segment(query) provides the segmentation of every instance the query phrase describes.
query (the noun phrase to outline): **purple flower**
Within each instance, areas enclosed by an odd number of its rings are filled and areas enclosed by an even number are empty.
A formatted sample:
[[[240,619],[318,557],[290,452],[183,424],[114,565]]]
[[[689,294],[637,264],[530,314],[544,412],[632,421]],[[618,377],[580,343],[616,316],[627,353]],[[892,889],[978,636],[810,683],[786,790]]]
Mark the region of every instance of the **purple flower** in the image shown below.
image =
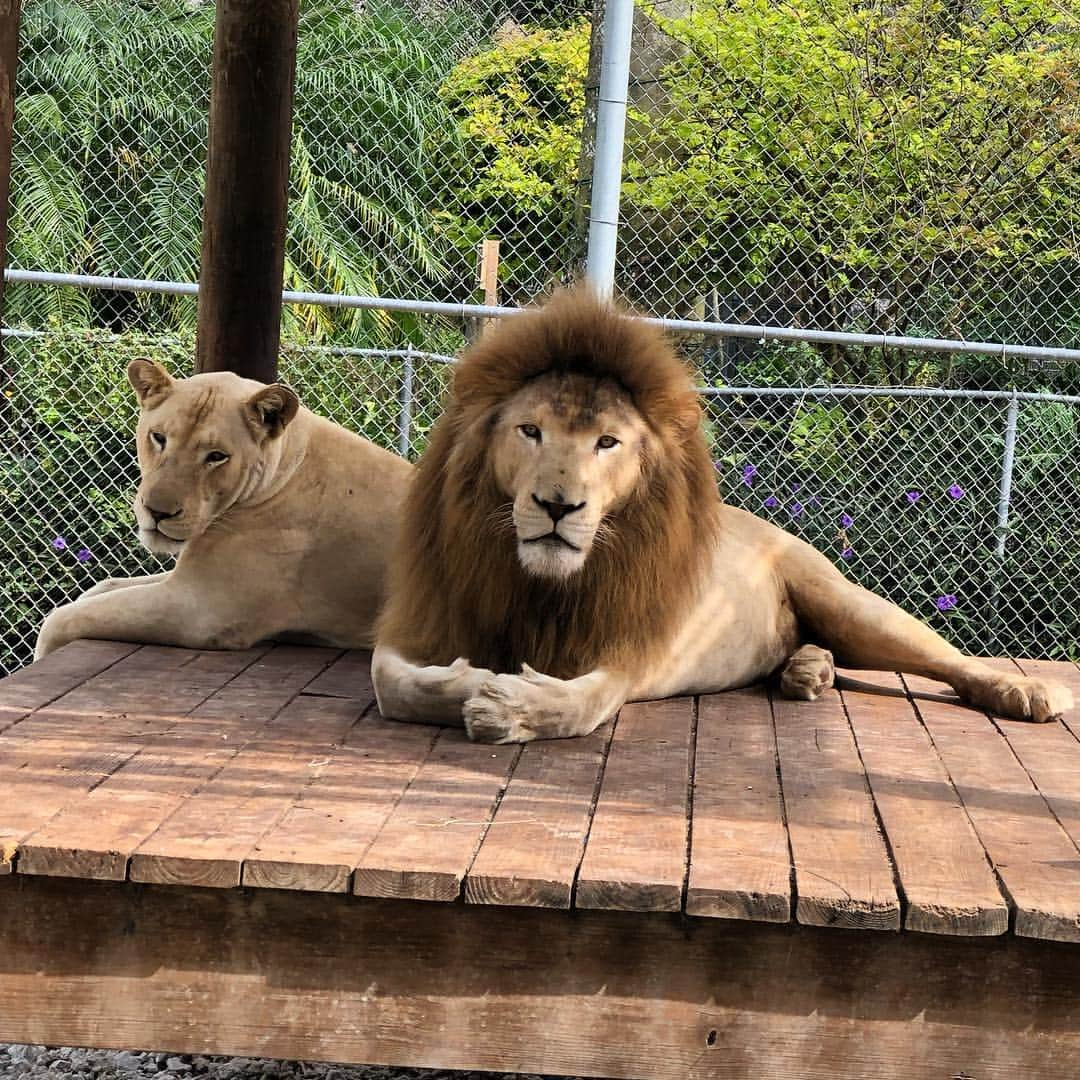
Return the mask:
[[[801,488],[802,484],[797,482],[791,484],[791,489],[793,493],[797,493]]]
[[[848,513],[843,513],[840,519],[840,524],[842,528],[847,529],[852,527],[854,523],[853,519]]]
[[[93,556],[90,550],[85,547],[81,547],[77,553],[77,560],[81,563],[85,563],[92,560]]]
[[[812,495],[807,501],[808,505],[820,505],[821,499],[816,495]]]
[[[847,546],[842,550],[841,554],[841,558],[847,561],[851,559],[855,555],[853,548]]]
[[[942,612],[952,610],[957,606],[958,602],[957,596],[953,594],[946,594],[936,598],[934,602],[937,609]]]
[[[918,501],[921,496],[921,492],[914,490],[910,490],[906,492],[906,498],[909,503],[913,504]]]
[[[763,506],[767,509],[774,509],[779,506],[779,501],[777,497],[773,495],[769,495],[763,502]]]
[[[797,519],[801,517],[804,511],[804,507],[802,503],[794,501],[789,508],[789,513],[793,519]]]
[[[743,466],[741,473],[741,482],[747,486],[752,486],[753,481],[758,472],[755,466],[751,464],[747,464]]]
[[[64,551],[67,547],[67,542],[65,538],[61,536],[58,536],[52,541],[51,546],[58,551]]]
[[[964,497],[965,493],[964,489],[954,482],[950,487],[946,489],[948,495],[954,500],[958,500]]]

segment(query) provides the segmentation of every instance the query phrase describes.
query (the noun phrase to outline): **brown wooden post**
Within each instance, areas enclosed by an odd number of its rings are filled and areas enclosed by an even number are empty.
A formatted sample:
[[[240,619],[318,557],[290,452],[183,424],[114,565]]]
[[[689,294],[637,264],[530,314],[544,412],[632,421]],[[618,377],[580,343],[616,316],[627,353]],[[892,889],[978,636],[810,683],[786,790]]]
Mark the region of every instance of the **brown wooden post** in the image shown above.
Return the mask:
[[[265,382],[275,381],[280,340],[280,319],[299,0],[219,0],[216,13],[205,202],[203,222],[196,368],[198,372],[228,370]]]
[[[6,266],[6,248],[16,73],[20,0],[0,0],[0,312],[2,312],[3,284],[3,270]],[[8,378],[3,368],[3,340],[0,336],[0,395],[6,390]],[[5,396],[0,396],[0,409],[6,400]]]

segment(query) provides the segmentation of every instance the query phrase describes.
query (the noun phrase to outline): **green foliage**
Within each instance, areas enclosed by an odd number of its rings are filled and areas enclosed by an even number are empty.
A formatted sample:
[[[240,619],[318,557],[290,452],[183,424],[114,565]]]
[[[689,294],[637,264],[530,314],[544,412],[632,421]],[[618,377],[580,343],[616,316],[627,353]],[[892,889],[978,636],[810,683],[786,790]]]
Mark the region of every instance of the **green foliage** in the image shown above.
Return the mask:
[[[504,34],[490,50],[465,59],[448,75],[440,94],[457,119],[458,158],[447,157],[450,172],[460,177],[454,193],[457,208],[447,227],[466,242],[490,235],[513,238],[503,262],[504,289],[519,299],[528,299],[569,264],[568,244],[575,240],[574,222],[590,33],[587,22],[576,22],[567,28],[520,31]],[[439,154],[448,155],[449,147],[442,146]]]
[[[10,263],[22,267],[186,281],[197,280],[213,22],[213,6],[165,0],[149,5],[101,0],[31,0],[23,16],[13,171]],[[446,271],[453,244],[432,231],[428,206],[438,202],[444,181],[426,151],[436,134],[444,143],[453,126],[437,92],[465,41],[476,33],[476,16],[450,8],[416,19],[388,3],[374,3],[360,16],[348,0],[315,0],[303,8],[300,26],[285,287],[302,291],[400,294],[428,290]],[[196,311],[191,301],[140,296],[104,297],[75,290],[16,285],[7,292],[8,323],[29,326],[111,325],[115,329],[191,329]],[[385,315],[325,309],[291,309],[285,326],[295,337],[350,339],[392,334]]]

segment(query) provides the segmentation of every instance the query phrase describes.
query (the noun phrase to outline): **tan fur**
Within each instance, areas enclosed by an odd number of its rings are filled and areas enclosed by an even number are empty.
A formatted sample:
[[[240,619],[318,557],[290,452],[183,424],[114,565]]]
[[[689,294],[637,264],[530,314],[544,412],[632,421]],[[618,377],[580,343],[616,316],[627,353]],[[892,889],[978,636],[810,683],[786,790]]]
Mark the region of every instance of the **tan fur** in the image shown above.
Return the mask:
[[[817,696],[833,679],[826,647],[848,666],[906,671],[944,679],[966,700],[1008,716],[1045,721],[1072,705],[1069,692],[1058,684],[1006,675],[964,656],[918,620],[845,579],[826,557],[773,525],[720,503],[691,378],[657,331],[582,292],[560,294],[544,308],[508,319],[465,354],[409,496],[373,664],[375,687],[384,715],[464,724],[472,737],[498,743],[589,732],[625,700],[714,691],[745,685],[787,667],[782,688],[801,697]]]
[[[35,654],[38,658],[77,638],[103,638],[201,648],[246,648],[262,640],[286,635],[342,647],[368,647],[373,643],[375,615],[384,598],[386,563],[412,468],[408,463],[301,407],[293,391],[280,385],[266,386],[225,372],[175,380],[151,361],[133,361],[128,376],[142,405],[136,439],[141,480],[133,505],[141,542],[152,551],[179,555],[175,568],[159,575],[103,581],[74,602],[56,609],[42,625]]]

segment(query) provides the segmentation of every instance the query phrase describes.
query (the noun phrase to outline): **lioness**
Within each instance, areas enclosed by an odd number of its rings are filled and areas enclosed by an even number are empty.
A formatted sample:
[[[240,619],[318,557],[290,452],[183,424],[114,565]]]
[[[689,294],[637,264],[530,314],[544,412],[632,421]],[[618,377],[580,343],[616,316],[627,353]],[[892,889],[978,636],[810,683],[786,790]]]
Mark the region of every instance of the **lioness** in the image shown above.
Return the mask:
[[[287,633],[340,647],[371,647],[376,613],[383,599],[387,561],[412,465],[301,407],[294,391],[280,385],[265,385],[227,373],[210,373],[175,380],[157,363],[137,359],[128,367],[128,376],[141,405],[136,445],[142,478],[133,504],[141,543],[152,552],[179,555],[175,569],[151,576],[104,580],[75,601],[54,610],[43,623],[34,653],[38,659],[76,638],[100,638],[200,648],[244,648]]]
[[[779,671],[783,693],[810,700],[834,682],[832,651],[845,666],[916,673],[949,682],[964,701],[1006,717],[1047,721],[1072,706],[1069,690],[1050,681],[1003,674],[961,653],[912,616],[848,580],[819,551],[769,523],[720,502],[692,379],[656,330],[581,292],[557,296],[545,308],[508,319],[466,353],[455,373],[452,394],[409,492],[373,661],[374,687],[384,716],[464,724],[470,736],[481,741],[512,742],[587,734],[628,700],[711,692],[750,684]]]

